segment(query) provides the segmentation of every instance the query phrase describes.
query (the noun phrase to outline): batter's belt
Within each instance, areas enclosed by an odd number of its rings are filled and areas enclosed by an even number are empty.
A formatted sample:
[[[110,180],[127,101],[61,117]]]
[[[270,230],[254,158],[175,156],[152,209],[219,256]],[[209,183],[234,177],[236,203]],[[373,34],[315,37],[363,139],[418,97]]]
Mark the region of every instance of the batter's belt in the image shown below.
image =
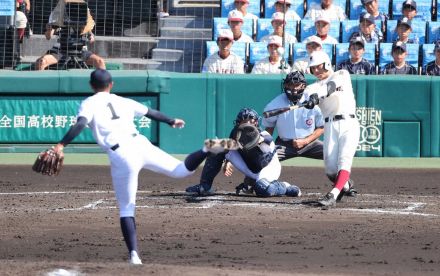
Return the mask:
[[[109,148],[113,151],[115,151],[120,147],[119,143],[118,143],[113,146]],[[135,137],[139,134],[136,133],[131,134],[132,137]]]
[[[343,120],[349,118],[355,118],[355,115],[353,114],[345,115],[339,114],[341,115],[336,115],[332,117],[327,117],[324,119],[325,123],[329,122],[330,120],[334,121]]]

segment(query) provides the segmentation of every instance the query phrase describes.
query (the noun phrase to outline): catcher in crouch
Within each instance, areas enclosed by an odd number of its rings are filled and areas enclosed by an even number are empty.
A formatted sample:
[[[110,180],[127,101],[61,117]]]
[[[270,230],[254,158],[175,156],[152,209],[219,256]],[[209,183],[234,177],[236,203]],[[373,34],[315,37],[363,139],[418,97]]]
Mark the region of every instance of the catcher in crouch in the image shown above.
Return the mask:
[[[234,139],[238,142],[239,149],[208,156],[205,163],[199,184],[189,187],[185,190],[188,194],[200,196],[213,194],[212,182],[221,169],[223,162],[226,160],[224,168],[224,174],[229,177],[232,173],[232,165],[247,177],[254,180],[255,184],[252,188],[256,195],[261,197],[280,196],[284,195],[296,197],[302,195],[299,188],[286,182],[278,181],[281,171],[281,165],[278,158],[272,136],[266,131],[259,130],[259,122],[260,118],[257,112],[250,108],[243,108],[238,112],[230,137]]]

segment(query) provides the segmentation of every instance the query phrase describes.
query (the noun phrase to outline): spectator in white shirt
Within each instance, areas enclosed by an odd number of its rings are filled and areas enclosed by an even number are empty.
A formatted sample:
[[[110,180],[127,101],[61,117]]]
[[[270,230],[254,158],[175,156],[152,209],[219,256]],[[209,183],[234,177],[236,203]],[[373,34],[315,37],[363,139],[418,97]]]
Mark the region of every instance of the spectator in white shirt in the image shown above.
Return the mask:
[[[258,61],[254,66],[251,73],[256,74],[267,74],[286,73],[290,72],[291,68],[283,58],[284,50],[282,46],[282,41],[281,37],[275,35],[271,36],[267,44],[267,49],[270,57],[266,57]]]
[[[271,24],[272,24],[273,29],[273,33],[270,34],[265,36],[260,39],[261,42],[267,42],[270,40],[270,36],[275,35],[277,35],[283,38],[284,26],[287,23],[284,19],[284,14],[280,12],[275,12],[272,16]],[[287,44],[296,43],[297,41],[296,37],[286,32],[285,33],[284,41],[286,45]]]
[[[237,10],[233,10],[229,12],[228,17],[228,24],[230,27],[234,37],[234,41],[239,42],[253,43],[253,39],[248,35],[242,32],[242,27],[244,20],[243,21],[243,16],[241,12]]]
[[[316,36],[320,38],[322,43],[325,44],[338,44],[338,40],[334,38],[328,34],[331,26],[330,19],[323,15],[316,19],[315,24],[316,30],[317,32],[315,36]],[[306,43],[308,38],[306,38],[305,41]]]
[[[286,20],[300,21],[301,19],[301,18],[294,10],[290,10],[291,4],[291,0],[277,0],[274,5],[275,5],[275,12],[281,12],[286,14]]]
[[[315,20],[319,17],[324,15],[325,16],[330,20],[337,20],[342,21],[346,19],[345,8],[346,7],[340,7],[333,4],[333,0],[321,0],[321,4],[314,4],[309,8],[305,16],[303,17],[306,19],[310,19]]]
[[[234,3],[235,9],[239,11],[243,14],[243,18],[246,19],[251,19],[255,21],[259,19],[259,16],[252,13],[247,12],[247,11],[249,4],[249,0],[235,0]]]
[[[315,51],[319,51],[322,50],[322,43],[320,38],[316,36],[311,36],[307,39],[306,46],[307,56],[293,61],[294,63],[292,69],[292,71],[299,71],[303,73],[304,74],[310,74],[310,69],[308,68],[308,64],[310,59],[310,55]]]

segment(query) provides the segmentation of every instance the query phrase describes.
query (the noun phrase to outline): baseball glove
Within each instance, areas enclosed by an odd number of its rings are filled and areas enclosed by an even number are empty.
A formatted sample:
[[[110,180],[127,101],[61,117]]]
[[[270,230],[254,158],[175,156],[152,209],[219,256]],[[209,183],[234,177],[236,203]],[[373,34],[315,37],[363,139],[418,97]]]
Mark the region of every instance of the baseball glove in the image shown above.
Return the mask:
[[[248,123],[243,123],[237,127],[235,138],[240,148],[245,150],[249,150],[257,146],[259,142],[260,138],[260,132],[256,126],[252,124]]]
[[[53,175],[58,175],[61,170],[63,164],[64,156],[63,152],[56,153],[53,148],[40,152],[32,167],[33,171],[40,173],[44,175],[55,176]]]

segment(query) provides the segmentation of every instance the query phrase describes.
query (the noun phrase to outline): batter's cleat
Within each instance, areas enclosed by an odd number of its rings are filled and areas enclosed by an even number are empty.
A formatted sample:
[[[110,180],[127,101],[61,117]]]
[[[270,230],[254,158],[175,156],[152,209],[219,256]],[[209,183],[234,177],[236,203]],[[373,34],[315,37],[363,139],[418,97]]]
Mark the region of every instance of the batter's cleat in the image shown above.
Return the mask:
[[[329,192],[324,196],[320,198],[319,198],[317,202],[322,206],[327,207],[335,206],[336,204],[336,200],[333,195],[333,194]]]
[[[215,154],[221,153],[230,150],[236,150],[240,147],[238,147],[238,143],[233,139],[223,138],[225,139],[206,139],[204,142],[204,149],[208,152]]]
[[[208,188],[203,186],[202,184],[198,184],[186,188],[185,192],[189,195],[194,196],[207,196],[214,195],[214,189],[211,187]]]
[[[136,251],[135,252],[134,250],[130,252],[130,258],[129,263],[133,265],[142,265],[142,262],[138,255]]]
[[[235,187],[236,191],[236,195],[252,195],[254,192],[254,188],[246,183],[242,183]]]
[[[342,190],[339,194],[336,200],[337,202],[341,201],[341,199],[345,196],[353,197],[357,196],[357,191],[354,187],[353,189],[354,181],[350,179],[348,182],[349,186],[348,190]]]
[[[286,196],[296,197],[300,197],[301,196],[301,192],[300,188],[296,186],[286,182],[281,182],[285,185],[286,189]]]

